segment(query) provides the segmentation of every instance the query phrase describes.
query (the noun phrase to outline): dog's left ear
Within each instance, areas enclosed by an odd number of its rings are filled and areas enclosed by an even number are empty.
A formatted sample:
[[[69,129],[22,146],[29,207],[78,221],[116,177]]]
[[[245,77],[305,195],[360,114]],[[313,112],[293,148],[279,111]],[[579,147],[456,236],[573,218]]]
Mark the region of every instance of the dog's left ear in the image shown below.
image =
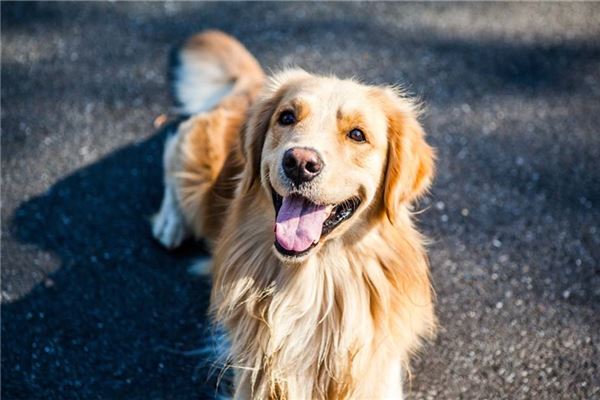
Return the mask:
[[[397,209],[403,203],[407,204],[414,200],[424,193],[429,187],[433,178],[434,172],[435,153],[433,149],[425,140],[425,133],[417,118],[418,114],[417,106],[391,88],[381,89],[378,96],[382,101],[388,124],[388,145],[387,166],[385,174],[383,196],[383,206],[388,219],[394,223]]]

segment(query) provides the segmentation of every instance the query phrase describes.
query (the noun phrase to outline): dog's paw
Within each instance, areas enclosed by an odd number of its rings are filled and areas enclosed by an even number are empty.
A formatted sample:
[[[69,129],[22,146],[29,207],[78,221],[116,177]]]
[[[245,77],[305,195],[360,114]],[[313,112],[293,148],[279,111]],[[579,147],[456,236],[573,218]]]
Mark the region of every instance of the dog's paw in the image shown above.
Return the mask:
[[[152,218],[152,229],[154,238],[168,249],[173,249],[179,246],[184,241],[187,236],[187,231],[185,227],[185,223],[181,214],[176,209],[162,210]]]
[[[210,276],[212,268],[212,258],[209,257],[205,258],[199,259],[188,268],[188,273],[194,276]]]
[[[173,249],[179,246],[189,235],[184,218],[175,201],[172,195],[166,192],[160,210],[152,219],[152,231],[155,239],[168,249]]]

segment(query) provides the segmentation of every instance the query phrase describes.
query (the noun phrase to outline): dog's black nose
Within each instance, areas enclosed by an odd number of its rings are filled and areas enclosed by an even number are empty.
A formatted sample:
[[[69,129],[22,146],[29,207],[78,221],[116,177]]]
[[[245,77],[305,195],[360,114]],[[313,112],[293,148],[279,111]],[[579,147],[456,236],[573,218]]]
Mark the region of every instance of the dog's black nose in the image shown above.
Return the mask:
[[[315,178],[321,171],[324,165],[322,160],[317,151],[309,148],[301,147],[294,147],[285,152],[282,162],[283,169],[287,177],[293,181],[297,185],[307,182]]]

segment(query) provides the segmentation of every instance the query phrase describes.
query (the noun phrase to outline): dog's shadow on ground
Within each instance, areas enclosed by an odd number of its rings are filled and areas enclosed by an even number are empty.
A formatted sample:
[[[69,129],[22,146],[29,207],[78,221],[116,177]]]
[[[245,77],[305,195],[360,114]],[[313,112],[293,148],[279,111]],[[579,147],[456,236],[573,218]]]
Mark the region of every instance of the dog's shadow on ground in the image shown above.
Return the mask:
[[[2,305],[3,334],[15,339],[14,348],[2,347],[4,369],[3,393],[13,398],[59,398],[69,393],[69,398],[205,398],[203,391],[209,391],[200,371],[193,372],[202,360],[176,352],[202,347],[210,282],[188,275],[186,268],[194,258],[205,254],[193,245],[169,254],[152,240],[148,218],[159,207],[162,190],[161,154],[166,133],[162,132],[141,143],[128,146],[87,167],[81,169],[57,183],[47,192],[22,204],[15,213],[10,229],[20,241],[40,248],[60,258],[61,267],[20,300]],[[17,354],[19,349],[30,348],[31,357],[25,360]]]

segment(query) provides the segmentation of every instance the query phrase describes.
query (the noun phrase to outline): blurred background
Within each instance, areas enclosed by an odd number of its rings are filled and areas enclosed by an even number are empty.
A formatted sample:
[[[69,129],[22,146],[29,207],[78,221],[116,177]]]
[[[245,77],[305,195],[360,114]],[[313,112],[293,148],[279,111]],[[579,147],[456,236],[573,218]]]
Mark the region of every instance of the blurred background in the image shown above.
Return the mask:
[[[155,134],[151,121],[171,106],[165,68],[171,46],[204,28],[219,28],[239,38],[268,70],[292,64],[317,72],[359,77],[369,83],[402,83],[428,106],[422,122],[439,154],[438,175],[430,197],[420,203],[419,226],[431,239],[430,253],[441,331],[414,362],[413,378],[407,386],[409,399],[593,399],[600,395],[600,3],[542,4],[259,3],[2,3],[1,117],[2,233],[1,307],[2,317],[2,398],[7,399],[203,399],[215,393],[205,382],[201,359],[180,353],[203,345],[209,283],[187,275],[186,266],[203,251],[190,245],[170,255],[152,241],[147,217],[158,209],[162,193],[160,160],[164,136]]]

